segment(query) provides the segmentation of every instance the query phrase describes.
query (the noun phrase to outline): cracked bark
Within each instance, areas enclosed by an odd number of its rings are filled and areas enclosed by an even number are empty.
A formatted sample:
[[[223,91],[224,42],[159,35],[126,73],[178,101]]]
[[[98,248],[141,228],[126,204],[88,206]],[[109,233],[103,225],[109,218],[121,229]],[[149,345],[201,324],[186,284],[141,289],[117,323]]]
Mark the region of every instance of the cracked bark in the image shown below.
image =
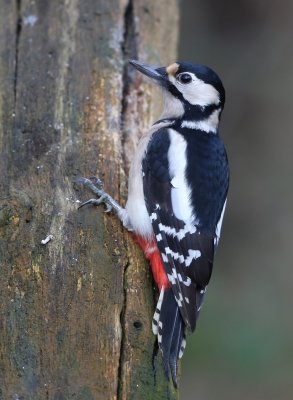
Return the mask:
[[[16,93],[17,87],[18,67],[18,59],[19,41],[22,27],[21,10],[21,0],[16,0],[16,4],[17,20],[16,25],[15,44],[15,60],[14,79],[14,102],[16,105]]]
[[[89,207],[77,212],[77,200],[85,200],[88,195],[72,184],[76,177],[97,175],[103,179],[107,191],[120,202],[125,202],[128,168],[139,134],[154,121],[159,103],[152,101],[156,92],[126,65],[127,58],[138,58],[156,64],[166,64],[175,61],[178,11],[176,1],[110,0],[60,1],[0,0],[0,170],[0,399],[175,399],[177,395],[164,376],[154,337],[151,332],[151,319],[154,309],[153,298],[155,294],[149,269],[132,237],[123,230],[114,216],[104,215],[102,210]],[[50,234],[55,238],[44,246],[40,241]]]

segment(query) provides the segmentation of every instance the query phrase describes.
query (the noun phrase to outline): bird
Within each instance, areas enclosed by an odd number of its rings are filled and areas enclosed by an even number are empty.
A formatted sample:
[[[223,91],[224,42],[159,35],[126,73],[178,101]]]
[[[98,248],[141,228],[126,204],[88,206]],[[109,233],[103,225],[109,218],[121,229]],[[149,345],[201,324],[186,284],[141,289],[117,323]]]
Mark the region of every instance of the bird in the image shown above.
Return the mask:
[[[107,212],[114,211],[126,229],[132,231],[150,263],[154,279],[158,288],[158,300],[152,323],[152,329],[158,340],[158,344],[162,354],[164,368],[168,379],[172,378],[173,384],[177,389],[178,360],[182,357],[186,344],[186,335],[195,330],[205,294],[212,274],[214,255],[218,246],[226,203],[229,184],[229,166],[225,146],[219,134],[219,125],[225,102],[225,89],[219,76],[209,67],[188,62],[175,62],[165,67],[158,67],[135,60],[129,60],[130,64],[162,89],[163,99],[163,114],[142,136],[139,142],[130,167],[128,183],[128,195],[125,207],[121,207],[108,193],[104,192],[102,181],[98,178],[79,178],[79,182],[93,191],[98,197],[82,203],[80,207],[90,204],[98,205],[104,202]]]

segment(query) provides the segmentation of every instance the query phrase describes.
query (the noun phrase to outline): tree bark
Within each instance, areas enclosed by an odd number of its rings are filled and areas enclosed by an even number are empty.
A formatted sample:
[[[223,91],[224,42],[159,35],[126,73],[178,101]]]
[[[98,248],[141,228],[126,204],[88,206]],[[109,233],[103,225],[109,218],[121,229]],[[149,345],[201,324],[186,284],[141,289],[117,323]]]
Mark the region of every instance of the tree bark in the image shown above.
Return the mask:
[[[127,58],[135,58],[163,65],[174,61],[176,50],[178,11],[176,0],[82,0],[14,0],[0,0],[0,149],[1,153],[0,204],[0,399],[55,399],[177,399],[177,394],[164,375],[155,339],[151,332],[151,320],[154,309],[154,286],[149,269],[131,234],[124,231],[114,215],[105,215],[102,208],[86,207],[77,212],[78,200],[84,200],[92,196],[72,184],[77,176],[99,176],[104,182],[105,190],[123,204],[127,193],[127,172],[138,136],[153,122],[158,106],[156,92],[127,66]],[[40,244],[49,234],[54,238],[46,244]]]

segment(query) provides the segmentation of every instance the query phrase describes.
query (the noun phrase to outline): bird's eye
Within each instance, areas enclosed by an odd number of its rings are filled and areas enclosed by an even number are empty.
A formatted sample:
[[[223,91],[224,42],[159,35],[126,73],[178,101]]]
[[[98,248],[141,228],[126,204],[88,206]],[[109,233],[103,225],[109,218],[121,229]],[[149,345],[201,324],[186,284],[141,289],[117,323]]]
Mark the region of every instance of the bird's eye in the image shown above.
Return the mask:
[[[187,84],[191,82],[192,80],[192,76],[187,73],[183,73],[179,75],[177,79],[178,79],[179,82],[183,84]]]

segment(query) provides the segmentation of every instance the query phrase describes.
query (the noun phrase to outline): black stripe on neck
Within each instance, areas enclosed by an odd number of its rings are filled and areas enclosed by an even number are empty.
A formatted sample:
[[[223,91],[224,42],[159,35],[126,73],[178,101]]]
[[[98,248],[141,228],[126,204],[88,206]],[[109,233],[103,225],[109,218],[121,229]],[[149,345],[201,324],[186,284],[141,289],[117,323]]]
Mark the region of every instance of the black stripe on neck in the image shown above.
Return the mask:
[[[207,106],[192,105],[189,103],[184,102],[184,114],[181,118],[182,120],[195,121],[201,121],[206,119],[215,111],[221,109],[221,105],[219,104],[214,104]]]

